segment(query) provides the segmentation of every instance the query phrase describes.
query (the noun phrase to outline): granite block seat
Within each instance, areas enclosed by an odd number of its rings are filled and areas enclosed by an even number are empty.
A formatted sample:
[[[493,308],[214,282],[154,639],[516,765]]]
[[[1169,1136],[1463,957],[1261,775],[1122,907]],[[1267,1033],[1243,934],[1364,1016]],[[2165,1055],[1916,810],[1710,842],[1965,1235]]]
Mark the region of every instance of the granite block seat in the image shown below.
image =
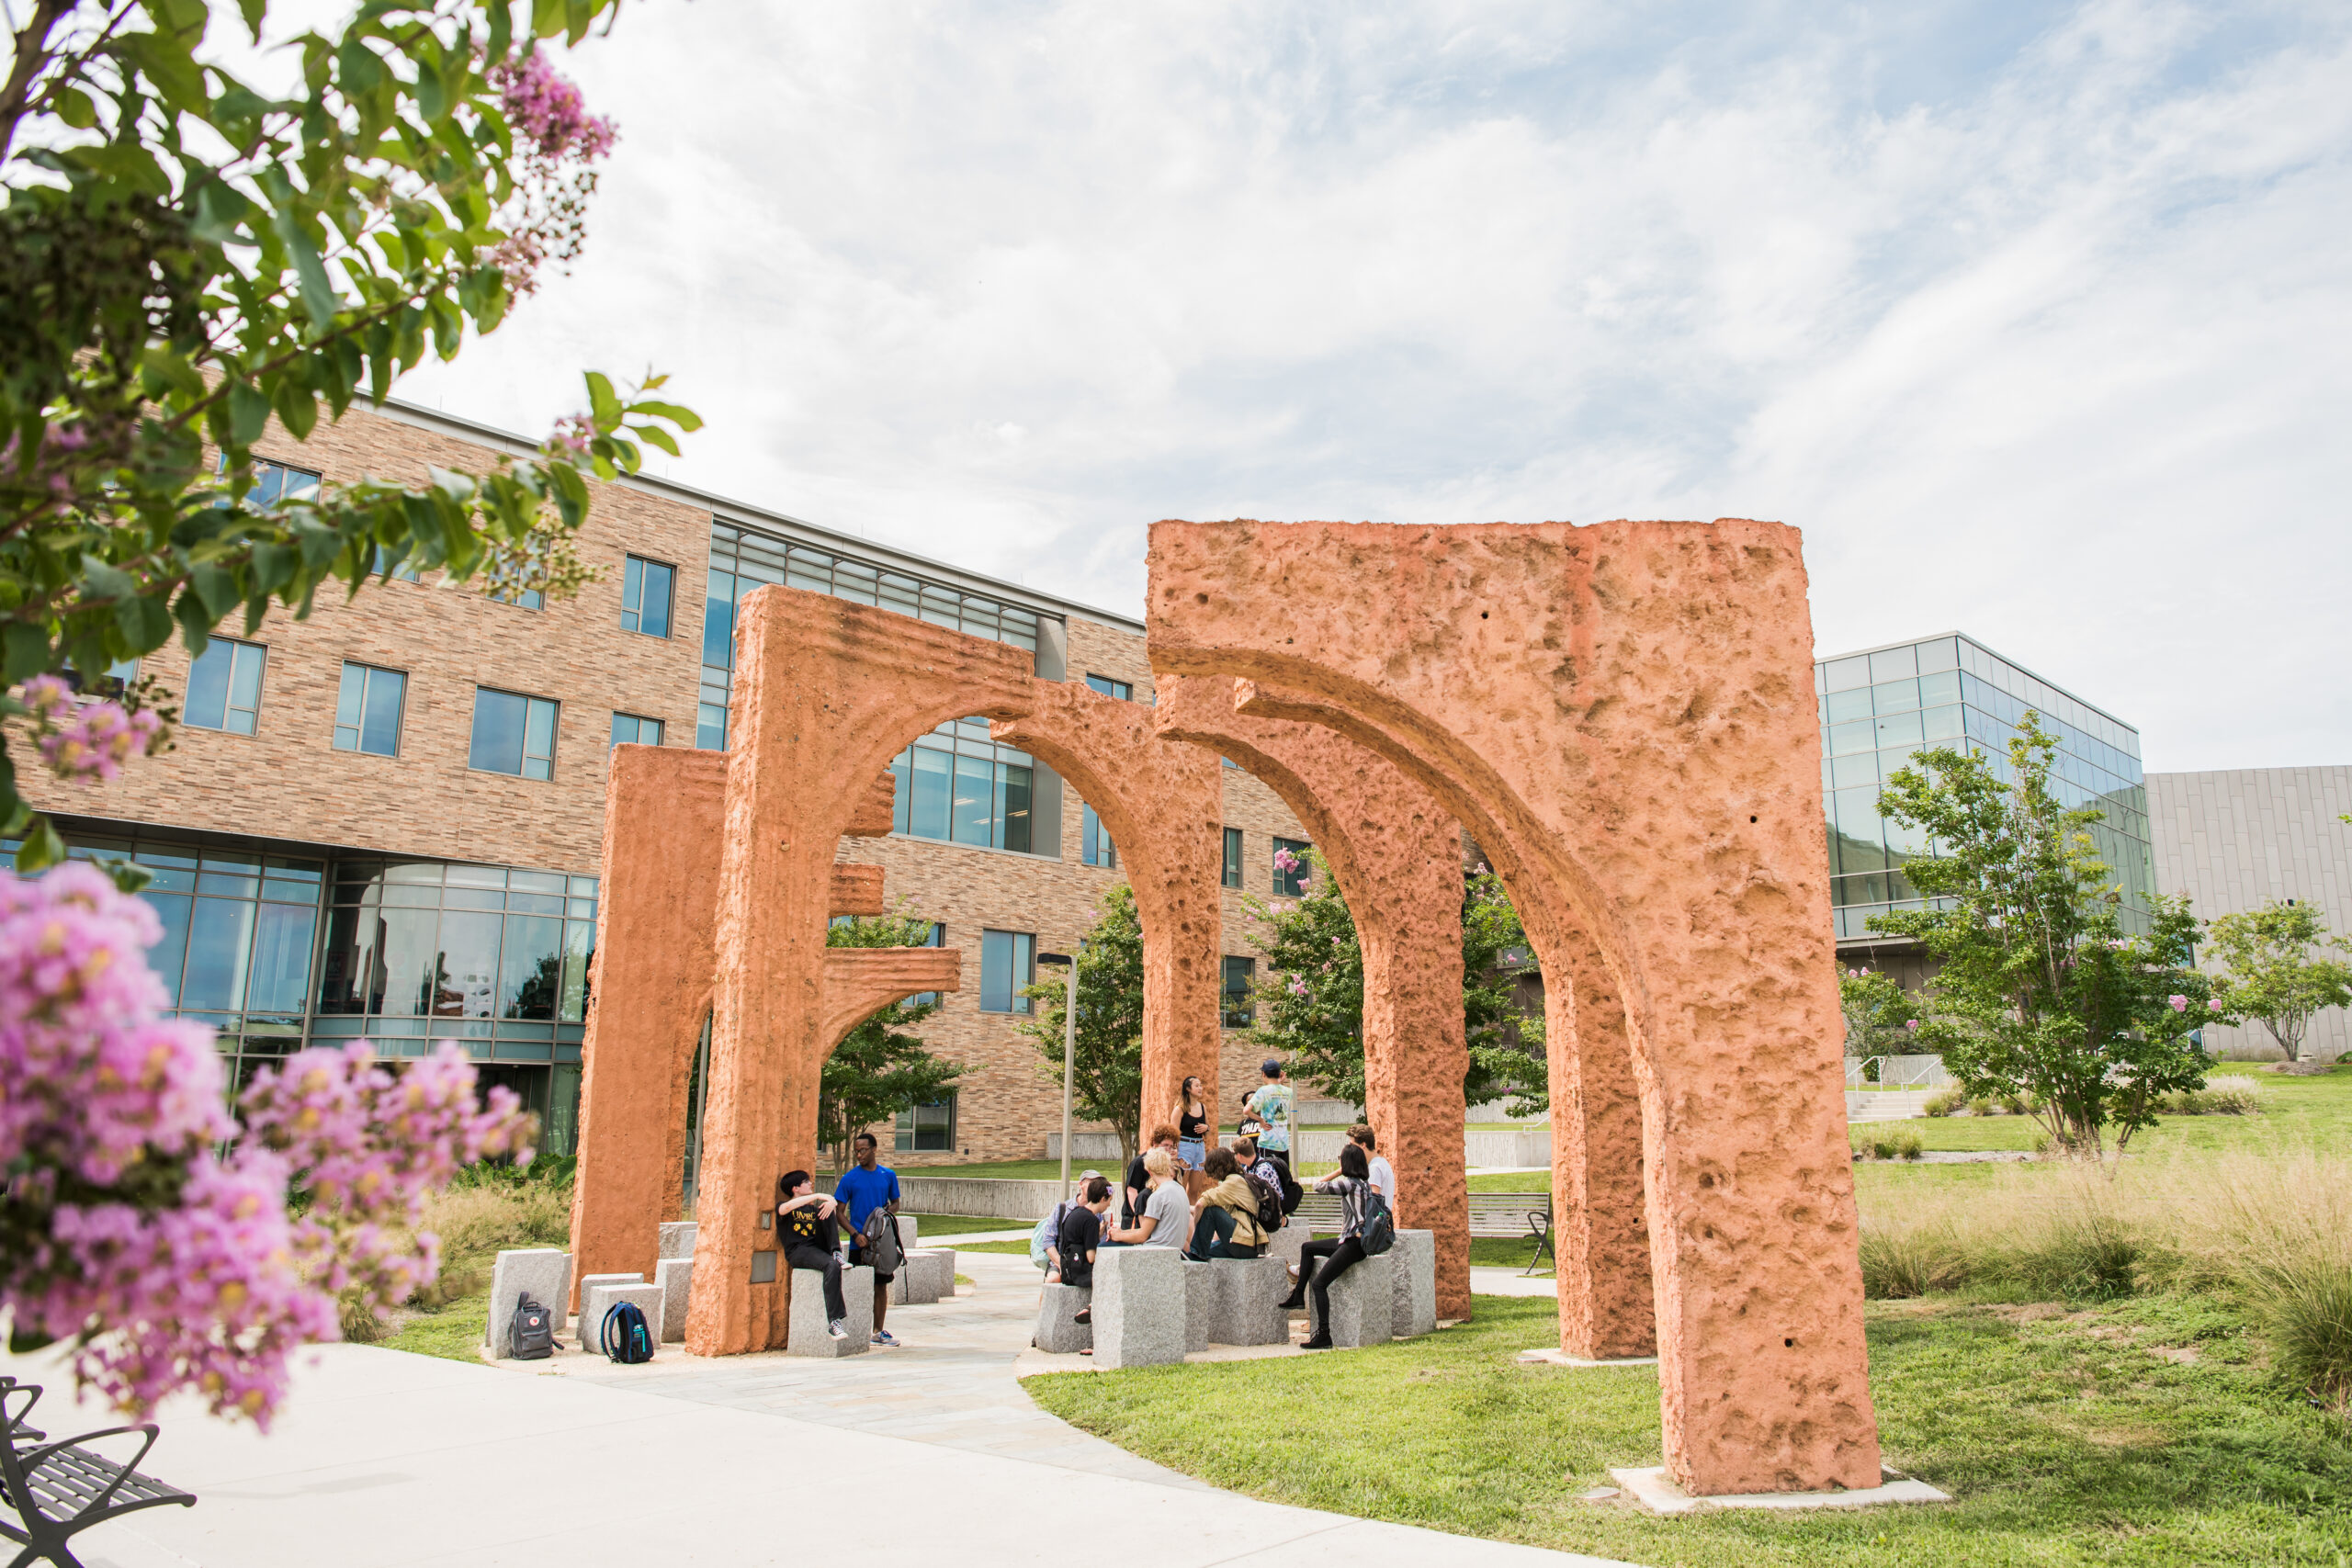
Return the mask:
[[[1212,1343],[1239,1346],[1283,1344],[1289,1336],[1288,1316],[1280,1304],[1289,1287],[1282,1258],[1271,1256],[1250,1259],[1216,1259],[1207,1264],[1216,1285],[1216,1309],[1208,1337]]]
[[[484,1341],[493,1360],[512,1357],[511,1335],[513,1317],[521,1298],[526,1294],[548,1311],[552,1322],[560,1325],[570,1297],[571,1254],[556,1247],[500,1251],[493,1265],[489,1311]]]
[[[646,1282],[643,1274],[635,1272],[582,1274],[575,1284],[580,1311],[573,1324],[575,1342],[582,1348],[594,1349],[597,1325],[601,1320],[589,1317],[589,1292],[600,1285]],[[558,1316],[560,1321],[561,1308],[558,1306]]]
[[[1365,1258],[1347,1269],[1329,1286],[1330,1336],[1334,1347],[1352,1348],[1385,1343],[1392,1338],[1394,1248],[1389,1253]],[[1319,1328],[1313,1291],[1306,1292],[1310,1334]]]
[[[943,1258],[937,1252],[926,1249],[909,1251],[888,1286],[890,1303],[894,1305],[933,1304],[939,1300]]]
[[[1188,1324],[1183,1259],[1174,1247],[1120,1247],[1102,1248],[1096,1259],[1091,1288],[1096,1365],[1110,1368],[1182,1363],[1185,1353]]]
[[[683,1342],[691,1297],[691,1280],[695,1259],[690,1255],[663,1257],[657,1261],[655,1281],[662,1292],[662,1342],[670,1343]]]
[[[658,1347],[663,1340],[663,1287],[657,1283],[631,1282],[606,1282],[583,1289],[580,1347],[592,1353],[604,1354],[603,1329],[607,1314],[623,1302],[636,1305],[644,1315],[652,1343]]]
[[[1391,1334],[1394,1337],[1410,1337],[1433,1332],[1436,1325],[1436,1236],[1431,1230],[1398,1229],[1388,1256],[1392,1264],[1393,1303]]]
[[[660,1227],[660,1245],[658,1257],[663,1259],[693,1257],[699,1225],[695,1222],[663,1222]]]
[[[1288,1269],[1296,1269],[1299,1266],[1303,1247],[1312,1236],[1312,1230],[1308,1225],[1294,1218],[1271,1237],[1265,1249],[1265,1256],[1281,1258]]]
[[[822,1270],[795,1269],[790,1272],[790,1305],[786,1353],[790,1356],[832,1359],[866,1353],[869,1349],[876,1281],[873,1269],[862,1266],[844,1269],[842,1280],[844,1301],[846,1338],[835,1340],[828,1333]]]
[[[1205,1351],[1210,1343],[1216,1318],[1217,1287],[1213,1263],[1188,1260],[1182,1262],[1182,1270],[1185,1311],[1185,1349],[1188,1354]]]
[[[944,1300],[953,1300],[956,1292],[956,1281],[957,1257],[956,1249],[946,1247],[928,1248],[938,1260],[941,1271],[939,1295]]]
[[[1035,1337],[1037,1348],[1054,1354],[1069,1354],[1093,1348],[1094,1338],[1091,1324],[1076,1321],[1076,1314],[1089,1306],[1092,1292],[1087,1288],[1047,1283],[1043,1288]]]

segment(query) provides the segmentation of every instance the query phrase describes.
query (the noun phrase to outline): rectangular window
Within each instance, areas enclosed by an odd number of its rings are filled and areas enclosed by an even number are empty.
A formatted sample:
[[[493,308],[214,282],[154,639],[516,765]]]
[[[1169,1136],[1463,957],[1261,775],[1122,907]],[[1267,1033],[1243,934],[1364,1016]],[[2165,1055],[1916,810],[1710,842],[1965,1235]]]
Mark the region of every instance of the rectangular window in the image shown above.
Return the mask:
[[[941,1001],[940,992],[923,992],[915,994],[904,999],[901,1005],[906,1007],[933,1006]],[[926,939],[921,945],[936,948],[944,946],[945,928],[943,922],[933,922]]]
[[[559,704],[555,701],[478,687],[469,759],[469,768],[539,780],[551,779]]]
[[[264,646],[216,637],[209,639],[204,653],[192,662],[183,708],[183,721],[190,726],[248,735],[254,734],[266,658]]]
[[[542,591],[536,589],[503,590],[494,587],[485,590],[485,596],[496,602],[531,610],[543,609],[544,598]]]
[[[246,499],[249,503],[267,506],[283,502],[315,498],[322,483],[321,474],[256,458],[253,465],[254,483]]]
[[[986,1012],[1027,1014],[1032,1010],[1032,1000],[1019,993],[1035,982],[1035,933],[983,930],[979,1010]]]
[[[956,1096],[951,1091],[944,1099],[922,1104],[898,1113],[894,1148],[900,1152],[951,1152],[955,1147]]]
[[[400,739],[406,678],[403,672],[346,661],[343,667],[334,744],[336,749],[388,756],[397,755]]]
[[[1275,897],[1300,897],[1305,896],[1310,877],[1310,867],[1305,856],[1310,846],[1306,841],[1294,840],[1277,837],[1272,840],[1274,861],[1272,868],[1272,886]],[[1294,863],[1292,869],[1284,871],[1282,862],[1286,855]]]
[[[903,750],[891,764],[896,784],[894,833],[1027,852],[1033,850],[1032,819],[1035,772],[1033,760],[1025,753],[990,743],[985,719],[953,720]]]
[[[1092,691],[1121,700],[1132,700],[1133,692],[1132,683],[1091,673],[1086,676],[1086,683]]]
[[[666,638],[670,631],[674,570],[671,566],[630,555],[626,558],[621,624],[624,629]],[[706,637],[707,641],[709,624],[707,615]]]
[[[1226,828],[1223,832],[1223,861],[1221,881],[1223,887],[1239,889],[1242,886],[1243,833],[1240,829]]]
[[[1227,955],[1223,958],[1223,991],[1221,1013],[1222,1026],[1232,1030],[1250,1027],[1253,1016],[1250,997],[1254,979],[1255,959],[1250,957]]]
[[[1082,834],[1081,857],[1084,864],[1114,869],[1118,863],[1115,847],[1109,834],[1102,828],[1093,808],[1090,805],[1082,807]]]
[[[610,746],[631,743],[657,746],[663,744],[664,722],[660,719],[615,712],[612,716]]]

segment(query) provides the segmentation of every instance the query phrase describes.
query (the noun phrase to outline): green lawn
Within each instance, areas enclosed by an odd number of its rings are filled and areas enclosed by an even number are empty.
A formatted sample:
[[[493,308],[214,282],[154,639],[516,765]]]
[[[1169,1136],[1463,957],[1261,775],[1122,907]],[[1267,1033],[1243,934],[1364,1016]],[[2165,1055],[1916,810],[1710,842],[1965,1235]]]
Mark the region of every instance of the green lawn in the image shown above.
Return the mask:
[[[2156,1296],[2091,1309],[2005,1307],[1951,1300],[1869,1304],[1873,1392],[1887,1462],[1954,1493],[1952,1506],[1782,1516],[1729,1510],[1668,1520],[1577,1497],[1614,1466],[1659,1463],[1657,1392],[1654,1369],[1580,1370],[1516,1364],[1518,1349],[1557,1342],[1552,1302],[1479,1297],[1473,1323],[1424,1339],[1340,1355],[1036,1377],[1024,1384],[1044,1408],[1144,1456],[1220,1485],[1282,1502],[1648,1563],[1909,1565],[1995,1568],[2081,1564],[2342,1563],[2352,1550],[2352,1451],[2343,1421],[2311,1409],[2261,1370],[2237,1320],[2204,1301]],[[1282,1410],[1280,1422],[1234,1423],[1234,1409]],[[2188,1365],[2155,1354],[2158,1348],[2196,1356]]]
[[[2169,1116],[2133,1136],[2131,1148],[2151,1152],[2180,1147],[2211,1148],[2286,1134],[2324,1142],[2352,1140],[2352,1069],[2343,1066],[2320,1077],[2294,1077],[2267,1073],[2261,1064],[2222,1064],[2213,1076],[2250,1076],[2262,1085],[2265,1110],[2256,1116]],[[1927,1150],[2032,1150],[2042,1134],[2040,1123],[2030,1116],[1915,1118],[1899,1122],[1855,1124],[1850,1133],[1858,1147],[1873,1136],[1898,1128],[1917,1133]]]
[[[1034,1220],[975,1217],[971,1216],[920,1214],[911,1216],[918,1221],[918,1245],[932,1238],[975,1233],[997,1232],[1034,1224]]]
[[[441,1308],[428,1311],[413,1309],[398,1332],[381,1341],[387,1348],[478,1364],[487,1325],[489,1293],[486,1280],[479,1292],[456,1298]]]

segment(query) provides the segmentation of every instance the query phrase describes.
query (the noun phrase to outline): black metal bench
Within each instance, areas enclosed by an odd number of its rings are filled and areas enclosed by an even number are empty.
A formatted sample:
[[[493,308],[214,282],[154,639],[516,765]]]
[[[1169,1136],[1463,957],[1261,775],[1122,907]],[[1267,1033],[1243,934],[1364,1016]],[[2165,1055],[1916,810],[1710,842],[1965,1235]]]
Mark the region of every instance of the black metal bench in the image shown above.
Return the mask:
[[[1548,1192],[1468,1193],[1468,1234],[1471,1237],[1527,1239],[1534,1243],[1534,1252],[1523,1274],[1532,1274],[1548,1254],[1557,1265],[1551,1230],[1551,1201]],[[1342,1222],[1342,1201],[1338,1196],[1309,1191],[1291,1217],[1292,1223],[1306,1224],[1318,1234],[1337,1233]]]
[[[0,1424],[6,1427],[6,1442],[0,1442],[0,1484],[18,1523],[0,1519],[0,1536],[24,1546],[7,1568],[21,1568],[43,1559],[62,1568],[83,1568],[65,1545],[70,1538],[96,1524],[138,1510],[168,1504],[193,1506],[196,1496],[136,1471],[160,1435],[153,1423],[106,1428],[52,1443],[26,1419],[42,1392],[40,1386],[0,1376]],[[118,1461],[80,1446],[96,1439],[137,1432],[145,1435],[138,1452],[127,1462]]]

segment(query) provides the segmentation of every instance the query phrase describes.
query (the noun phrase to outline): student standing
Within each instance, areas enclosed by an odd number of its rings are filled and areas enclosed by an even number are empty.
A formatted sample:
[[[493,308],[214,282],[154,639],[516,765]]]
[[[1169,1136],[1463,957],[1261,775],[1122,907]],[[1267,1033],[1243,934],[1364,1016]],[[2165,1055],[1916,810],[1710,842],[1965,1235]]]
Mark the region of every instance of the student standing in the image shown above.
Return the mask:
[[[839,1179],[833,1198],[848,1210],[851,1235],[849,1264],[854,1267],[887,1261],[892,1266],[888,1273],[876,1267],[872,1343],[894,1347],[899,1343],[885,1327],[889,1283],[894,1278],[899,1258],[895,1224],[901,1191],[895,1171],[878,1166],[878,1142],[871,1133],[860,1133],[854,1141],[856,1165]],[[878,1209],[884,1213],[892,1244],[888,1252],[867,1247],[867,1223]]]
[[[1396,1179],[1393,1168],[1387,1160],[1376,1153],[1374,1134],[1371,1126],[1360,1122],[1351,1128],[1348,1139],[1363,1150],[1368,1158],[1369,1179],[1392,1212],[1396,1212],[1397,1204]]]
[[[1259,1151],[1275,1156],[1287,1167],[1291,1159],[1295,1096],[1279,1059],[1268,1058],[1261,1063],[1262,1084],[1250,1100],[1251,1108],[1264,1127],[1256,1139]]]
[[[1189,1168],[1198,1169],[1204,1167],[1208,1122],[1208,1113],[1202,1079],[1195,1075],[1184,1077],[1176,1113],[1179,1139],[1177,1153]]]

